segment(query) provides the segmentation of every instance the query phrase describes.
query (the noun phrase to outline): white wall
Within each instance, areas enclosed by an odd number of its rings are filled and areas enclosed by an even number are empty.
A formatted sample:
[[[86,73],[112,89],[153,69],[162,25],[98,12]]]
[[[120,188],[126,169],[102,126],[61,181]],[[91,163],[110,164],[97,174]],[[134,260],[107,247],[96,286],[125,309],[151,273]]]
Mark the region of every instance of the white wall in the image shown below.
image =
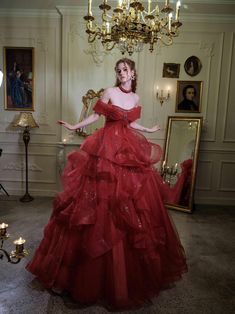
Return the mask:
[[[60,117],[61,105],[60,92],[61,62],[60,25],[60,18],[58,14],[49,16],[42,15],[40,16],[36,15],[31,17],[24,13],[18,14],[13,12],[8,17],[1,17],[0,22],[0,67],[3,68],[3,46],[24,47],[35,47],[35,111],[32,113],[40,128],[31,130],[31,140],[29,144],[29,186],[31,194],[52,195],[57,189],[56,160],[56,144],[60,139],[59,129],[55,122]],[[11,124],[14,118],[19,112],[4,110],[4,88],[2,87],[0,91],[0,147],[4,150],[0,159],[0,182],[11,195],[21,195],[24,191],[25,174],[24,169],[25,154],[24,153],[24,145],[22,139],[22,131],[12,127]]]
[[[164,143],[166,123],[169,115],[183,115],[175,113],[175,103],[177,79],[162,78],[163,62],[181,63],[179,80],[203,80],[202,112],[193,116],[203,116],[204,124],[199,158],[198,175],[196,193],[196,203],[206,203],[235,204],[235,127],[233,122],[235,117],[234,94],[235,66],[234,39],[235,19],[227,19],[223,16],[219,17],[199,17],[195,18],[185,17],[181,33],[172,46],[159,48],[151,54],[147,47],[140,53],[132,56],[136,62],[139,76],[138,85],[138,92],[141,97],[143,109],[141,123],[148,126],[158,123],[162,130],[149,138],[158,143],[163,147]],[[53,16],[32,18],[28,17],[1,18],[0,43],[1,47],[10,45],[21,46],[34,46],[36,53],[36,100],[34,116],[40,125],[40,129],[31,131],[30,154],[30,164],[38,166],[30,169],[30,190],[37,195],[53,195],[58,186],[57,170],[56,165],[57,143],[63,139],[68,138],[69,134],[64,129],[61,133],[61,129],[54,124],[59,117],[72,123],[78,120],[82,106],[81,99],[88,89],[98,90],[114,84],[114,63],[123,56],[116,49],[109,54],[93,54],[87,43],[83,20],[84,13],[83,8],[70,9],[66,8],[59,8],[60,17]],[[11,194],[22,194],[24,179],[22,169],[18,170],[18,165],[22,162],[24,155],[22,140],[19,132],[8,130],[15,113],[5,111],[2,104],[0,110],[0,146],[4,151],[0,164],[1,170],[0,181]],[[192,78],[185,73],[183,66],[186,59],[193,54],[202,61],[202,70],[198,75]],[[156,85],[165,88],[170,85],[171,91],[171,99],[161,106],[155,97]],[[3,95],[1,90],[1,102],[3,105]]]

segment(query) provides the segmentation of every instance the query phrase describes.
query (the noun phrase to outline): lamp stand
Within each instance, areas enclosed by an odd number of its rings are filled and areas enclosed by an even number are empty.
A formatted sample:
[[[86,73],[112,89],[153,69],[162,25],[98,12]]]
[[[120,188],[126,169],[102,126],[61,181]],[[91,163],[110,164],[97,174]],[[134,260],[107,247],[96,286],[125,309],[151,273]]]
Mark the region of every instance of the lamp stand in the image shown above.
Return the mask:
[[[26,187],[25,195],[22,197],[20,199],[21,202],[29,202],[33,200],[34,199],[28,192],[28,144],[30,140],[30,136],[29,127],[25,127],[23,134],[23,139],[25,146],[25,175],[26,181],[25,179]]]

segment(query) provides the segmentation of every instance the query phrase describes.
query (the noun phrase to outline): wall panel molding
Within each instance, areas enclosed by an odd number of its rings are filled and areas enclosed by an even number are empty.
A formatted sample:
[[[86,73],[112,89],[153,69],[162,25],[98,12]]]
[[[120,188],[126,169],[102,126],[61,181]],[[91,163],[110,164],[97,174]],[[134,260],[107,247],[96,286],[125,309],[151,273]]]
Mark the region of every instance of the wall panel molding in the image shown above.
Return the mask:
[[[224,165],[234,165],[234,171],[230,171],[231,178],[231,182],[234,182],[235,174],[235,161],[233,160],[220,160],[219,163],[219,173],[218,177],[217,190],[223,192],[235,192],[235,187],[233,188],[234,187],[223,187],[223,182],[222,184],[223,176],[223,169]],[[235,183],[234,185],[235,186]]]
[[[212,160],[199,160],[198,163],[198,169],[197,173],[196,188],[195,186],[196,191],[212,191],[212,183],[213,165],[214,161]],[[200,165],[204,165],[202,164],[206,165],[207,163],[207,178],[209,178],[209,179],[206,186],[205,184],[203,187],[204,180],[201,178],[204,176],[200,176]]]
[[[235,143],[235,137],[233,138],[226,138],[226,128],[228,116],[229,99],[229,95],[231,88],[231,78],[233,62],[232,62],[234,54],[234,32],[232,32],[230,40],[230,48],[229,55],[228,59],[230,60],[229,65],[230,67],[228,71],[227,72],[227,82],[228,82],[225,94],[226,95],[225,102],[225,113],[223,121],[223,142],[226,143]],[[232,88],[234,88],[233,86]]]

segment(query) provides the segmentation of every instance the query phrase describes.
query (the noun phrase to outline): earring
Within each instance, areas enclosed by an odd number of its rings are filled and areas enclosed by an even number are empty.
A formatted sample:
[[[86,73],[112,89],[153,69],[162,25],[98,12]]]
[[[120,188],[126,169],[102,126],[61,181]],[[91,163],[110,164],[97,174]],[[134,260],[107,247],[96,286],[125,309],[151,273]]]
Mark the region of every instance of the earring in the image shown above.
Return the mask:
[[[132,75],[131,78],[131,80],[134,80],[135,79],[135,75]]]

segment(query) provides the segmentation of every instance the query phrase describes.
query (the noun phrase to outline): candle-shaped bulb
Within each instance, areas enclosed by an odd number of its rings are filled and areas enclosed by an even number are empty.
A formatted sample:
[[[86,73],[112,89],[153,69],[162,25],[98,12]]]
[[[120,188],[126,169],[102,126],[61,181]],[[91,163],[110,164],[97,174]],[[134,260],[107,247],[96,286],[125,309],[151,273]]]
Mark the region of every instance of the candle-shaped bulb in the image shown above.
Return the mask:
[[[169,0],[165,0],[165,6],[169,6]]]
[[[180,1],[177,1],[176,6],[176,11],[175,20],[178,21],[179,19],[179,13],[180,5],[181,5]]]
[[[92,8],[91,10],[92,4],[92,0],[88,0],[88,16],[92,16]]]
[[[160,6],[156,5],[156,15],[158,16],[160,11],[159,8],[159,7]]]
[[[110,31],[110,23],[108,22],[106,22],[106,28],[107,34],[108,34],[112,33]]]
[[[150,16],[151,8],[151,0],[148,0],[148,13]]]
[[[8,224],[3,223],[1,224],[0,225],[0,234],[1,236],[5,236],[6,234],[6,229],[8,226]]]
[[[172,18],[172,14],[171,12],[168,16],[168,27],[170,33],[171,31],[171,26]]]
[[[122,6],[122,0],[118,0],[118,7],[121,8]]]
[[[16,246],[16,254],[18,254],[23,253],[24,249],[24,243],[26,242],[25,239],[24,239],[21,237],[13,242]]]

